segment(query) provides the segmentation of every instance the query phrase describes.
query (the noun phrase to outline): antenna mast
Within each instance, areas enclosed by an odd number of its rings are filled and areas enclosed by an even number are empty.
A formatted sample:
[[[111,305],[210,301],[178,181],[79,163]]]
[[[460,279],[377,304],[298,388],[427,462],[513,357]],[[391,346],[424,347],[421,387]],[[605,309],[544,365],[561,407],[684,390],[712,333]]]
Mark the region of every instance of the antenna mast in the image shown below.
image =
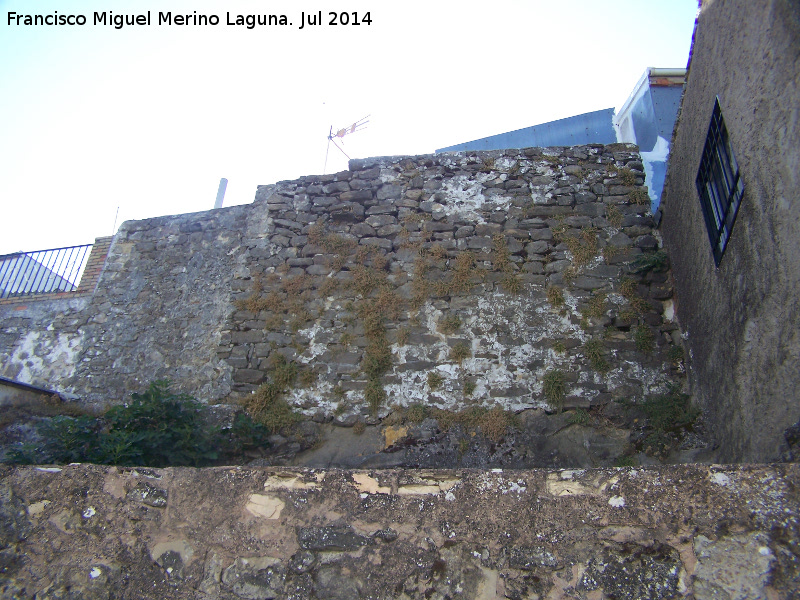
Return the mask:
[[[342,139],[347,135],[360,131],[366,128],[370,114],[367,116],[355,122],[351,125],[344,128],[338,129],[335,133],[331,125],[327,138],[328,140],[328,145],[326,149],[326,154],[325,165],[322,173],[325,174],[327,166],[328,151],[331,143],[345,155],[349,161],[350,157],[336,142],[334,138]]]

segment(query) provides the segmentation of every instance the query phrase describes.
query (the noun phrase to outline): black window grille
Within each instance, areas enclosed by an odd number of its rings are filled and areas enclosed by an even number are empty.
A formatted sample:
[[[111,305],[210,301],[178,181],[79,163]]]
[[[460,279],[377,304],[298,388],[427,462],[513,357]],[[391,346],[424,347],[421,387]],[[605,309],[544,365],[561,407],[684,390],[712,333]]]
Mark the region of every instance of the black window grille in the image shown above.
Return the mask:
[[[696,180],[696,184],[716,265],[718,266],[725,251],[744,191],[744,183],[741,177],[722,115],[718,98],[716,98],[713,112]]]

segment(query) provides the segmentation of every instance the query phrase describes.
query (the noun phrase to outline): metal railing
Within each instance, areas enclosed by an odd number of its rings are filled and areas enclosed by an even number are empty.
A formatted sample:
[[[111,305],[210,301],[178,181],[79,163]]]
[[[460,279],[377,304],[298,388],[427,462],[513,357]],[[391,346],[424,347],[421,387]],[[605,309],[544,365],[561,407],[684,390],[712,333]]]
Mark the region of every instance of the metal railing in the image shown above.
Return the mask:
[[[89,257],[92,245],[85,245],[29,252],[22,252],[0,256],[0,299],[5,298],[37,294],[75,291],[80,283],[80,279]]]

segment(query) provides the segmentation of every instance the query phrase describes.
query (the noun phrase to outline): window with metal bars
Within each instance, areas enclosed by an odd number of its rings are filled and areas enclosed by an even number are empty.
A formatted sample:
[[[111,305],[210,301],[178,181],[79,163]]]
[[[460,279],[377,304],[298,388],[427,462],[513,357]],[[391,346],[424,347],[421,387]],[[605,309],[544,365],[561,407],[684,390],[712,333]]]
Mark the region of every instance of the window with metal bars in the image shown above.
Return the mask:
[[[699,169],[697,174],[696,183],[716,265],[719,265],[731,234],[732,229],[744,191],[744,183],[741,177],[722,115],[718,96],[715,103]]]

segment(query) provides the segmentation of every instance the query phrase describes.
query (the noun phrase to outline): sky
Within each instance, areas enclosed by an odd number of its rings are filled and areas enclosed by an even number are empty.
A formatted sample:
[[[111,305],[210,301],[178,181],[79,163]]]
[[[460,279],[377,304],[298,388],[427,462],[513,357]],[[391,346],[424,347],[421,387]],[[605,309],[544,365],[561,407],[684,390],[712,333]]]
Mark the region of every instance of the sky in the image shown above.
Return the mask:
[[[257,185],[347,169],[347,158],[327,140],[328,133],[368,116],[367,127],[338,141],[350,158],[431,153],[442,147],[595,110],[621,107],[647,67],[685,68],[697,9],[697,0],[492,0],[361,1],[265,0],[0,0],[0,254],[91,243],[95,238],[110,235],[126,220],[212,209],[221,176],[229,179],[224,206],[253,202]],[[85,15],[86,25],[25,25],[10,15]],[[219,25],[158,25],[159,13],[218,16]],[[94,25],[94,14],[140,15],[151,14],[151,25]],[[289,26],[227,26],[241,15],[285,15]],[[330,25],[330,12],[345,16],[361,25]],[[308,22],[321,11],[323,25]]]

